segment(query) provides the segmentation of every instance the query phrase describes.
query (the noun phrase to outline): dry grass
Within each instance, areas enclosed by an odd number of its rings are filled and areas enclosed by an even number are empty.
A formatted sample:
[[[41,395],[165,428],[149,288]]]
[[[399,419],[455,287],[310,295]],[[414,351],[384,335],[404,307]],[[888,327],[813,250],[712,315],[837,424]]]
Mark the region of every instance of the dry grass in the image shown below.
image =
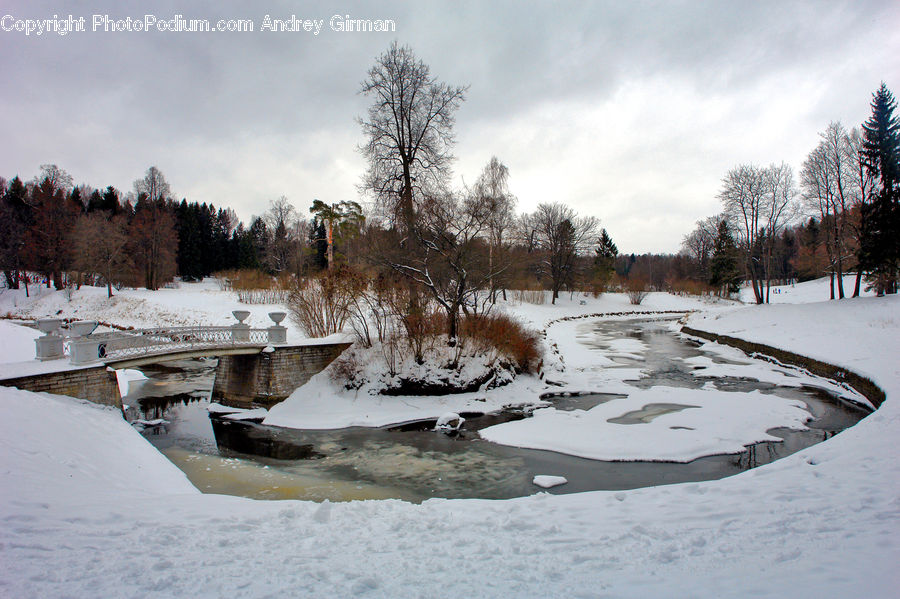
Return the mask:
[[[546,294],[544,290],[538,289],[522,289],[518,290],[512,290],[512,296],[513,300],[522,303],[528,303],[536,305],[543,305],[546,301]]]
[[[540,346],[537,332],[528,329],[512,318],[503,314],[485,315],[464,316],[460,324],[461,337],[475,349],[486,351],[493,349],[512,362],[517,372],[535,372],[539,367],[541,360]]]

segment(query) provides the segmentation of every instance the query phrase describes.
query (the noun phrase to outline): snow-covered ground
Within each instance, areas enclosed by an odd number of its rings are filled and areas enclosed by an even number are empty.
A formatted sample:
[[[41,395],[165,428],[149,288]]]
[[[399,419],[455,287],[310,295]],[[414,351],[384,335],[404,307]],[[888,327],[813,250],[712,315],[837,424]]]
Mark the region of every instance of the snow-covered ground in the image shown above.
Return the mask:
[[[272,325],[268,312],[285,310],[281,304],[258,304],[251,305],[239,303],[234,292],[221,290],[217,280],[209,278],[200,282],[180,283],[178,289],[161,289],[157,291],[127,288],[114,292],[114,296],[108,299],[105,287],[82,287],[71,292],[71,299],[66,291],[50,291],[45,288],[31,288],[32,297],[26,299],[24,290],[1,290],[0,295],[0,313],[22,318],[35,318],[48,317],[99,321],[125,327],[144,328],[163,326],[189,326],[198,325],[221,326],[237,322],[231,314],[232,310],[247,310],[251,314],[244,322],[252,327],[264,328]],[[290,339],[304,337],[287,319],[283,324],[288,327]]]
[[[769,294],[769,300],[770,304],[799,303],[810,303],[826,301],[830,296],[830,287],[828,278],[823,278],[794,284],[772,287]],[[855,284],[856,275],[844,275],[843,284],[846,299],[852,295]],[[748,286],[743,286],[739,294],[741,301],[748,304],[755,303],[755,299],[752,288]],[[866,291],[866,282],[862,279],[860,289],[860,295],[866,298],[875,294],[871,291]],[[838,297],[837,281],[835,279],[835,297]]]
[[[638,310],[700,309],[689,321],[692,327],[743,337],[820,358],[870,376],[888,395],[879,411],[834,438],[776,462],[724,480],[625,491],[533,496],[508,501],[430,500],[418,506],[395,500],[320,504],[297,501],[261,501],[197,493],[183,475],[114,412],[77,400],[0,388],[0,558],[0,595],[14,597],[101,596],[368,596],[372,597],[433,596],[459,592],[470,596],[777,597],[894,597],[900,581],[897,571],[900,518],[900,468],[894,454],[900,427],[900,304],[895,297],[799,305],[735,307],[653,293]],[[570,356],[580,321],[574,319],[549,326],[548,337],[561,351],[548,358],[547,369],[570,389],[623,377],[599,372],[582,351]],[[509,306],[524,321],[541,327],[561,317],[628,310],[624,297],[613,294],[599,298],[562,298],[558,306]],[[158,304],[149,293],[140,316],[149,325],[167,302],[174,314],[229,312],[223,293],[209,289],[207,300],[180,311],[176,294]],[[341,413],[381,413],[360,399]],[[506,390],[524,393],[540,383],[523,379]],[[609,349],[622,355],[635,354],[629,343],[613,343]],[[127,324],[110,317],[79,311],[77,317]],[[445,402],[436,415],[459,410]],[[40,309],[29,307],[31,316],[47,315]]]

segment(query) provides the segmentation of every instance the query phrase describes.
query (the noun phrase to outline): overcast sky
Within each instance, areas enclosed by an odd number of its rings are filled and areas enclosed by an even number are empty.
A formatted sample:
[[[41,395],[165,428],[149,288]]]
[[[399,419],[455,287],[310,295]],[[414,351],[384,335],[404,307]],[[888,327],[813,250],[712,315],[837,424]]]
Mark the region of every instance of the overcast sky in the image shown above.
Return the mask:
[[[364,115],[368,102],[358,91],[368,69],[393,40],[409,45],[443,82],[471,86],[457,115],[454,183],[472,182],[493,154],[507,164],[520,211],[531,211],[541,202],[565,201],[580,213],[599,217],[623,253],[676,252],[696,220],[719,212],[716,194],[725,171],[740,163],[787,162],[797,169],[831,119],[853,127],[868,118],[871,95],[883,80],[900,97],[900,2],[499,2],[260,2],[250,6],[225,2],[145,2],[73,3],[3,2],[0,14],[7,29],[19,20],[84,17],[86,31],[64,35],[0,31],[0,114],[3,118],[0,177],[31,179],[43,163],[56,163],[72,174],[76,182],[128,191],[151,164],[161,168],[177,198],[232,207],[245,222],[283,194],[304,214],[315,197],[329,203],[355,198],[366,161],[356,148],[364,141],[356,117]],[[94,15],[167,21],[180,14],[186,19],[251,19],[254,32],[92,32]],[[395,33],[333,31],[328,24],[334,14],[359,19],[391,19],[397,24]],[[319,33],[261,31],[265,16],[325,21]]]

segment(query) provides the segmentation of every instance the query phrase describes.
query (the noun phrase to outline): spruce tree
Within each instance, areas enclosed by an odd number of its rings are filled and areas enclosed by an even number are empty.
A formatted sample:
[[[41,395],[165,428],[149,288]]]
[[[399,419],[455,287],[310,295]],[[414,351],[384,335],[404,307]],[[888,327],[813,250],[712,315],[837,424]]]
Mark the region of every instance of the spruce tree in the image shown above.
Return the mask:
[[[598,242],[598,246],[595,251],[594,263],[599,277],[603,284],[604,288],[608,285],[611,278],[615,271],[615,262],[618,255],[618,249],[605,228],[602,228]]]
[[[713,254],[710,266],[710,284],[720,290],[720,295],[727,295],[738,292],[742,276],[738,267],[738,248],[729,229],[727,222],[723,220],[719,224],[716,238],[714,243]]]
[[[871,176],[880,183],[871,196],[862,206],[862,232],[859,253],[860,265],[874,281],[878,295],[896,293],[898,274],[900,270],[900,120],[893,114],[897,103],[883,82],[881,87],[875,92],[871,103],[872,115],[863,125],[863,145],[862,154],[865,167]]]

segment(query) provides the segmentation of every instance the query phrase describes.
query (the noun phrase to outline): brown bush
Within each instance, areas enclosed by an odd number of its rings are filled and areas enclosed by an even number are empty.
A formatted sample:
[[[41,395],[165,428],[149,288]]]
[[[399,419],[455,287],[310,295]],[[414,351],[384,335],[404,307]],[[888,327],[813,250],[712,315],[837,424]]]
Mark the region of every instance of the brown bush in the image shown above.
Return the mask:
[[[510,360],[517,372],[533,372],[538,369],[541,359],[541,354],[538,333],[527,328],[509,316],[502,314],[482,315],[470,315],[463,318],[460,324],[461,337],[475,349],[485,351],[496,349],[498,353]]]
[[[239,302],[249,304],[277,304],[286,302],[293,284],[293,278],[288,274],[283,273],[276,278],[257,269],[244,269],[240,270],[229,270],[216,273],[217,278],[222,289],[235,291]]]
[[[649,293],[649,288],[646,279],[639,277],[630,277],[625,283],[625,290],[631,304],[634,305],[640,305],[643,300]]]
[[[323,272],[317,277],[297,281],[288,298],[287,307],[293,321],[310,337],[322,337],[341,331],[350,315],[350,308],[356,297],[364,291],[366,284],[365,279],[348,267],[343,266]]]

